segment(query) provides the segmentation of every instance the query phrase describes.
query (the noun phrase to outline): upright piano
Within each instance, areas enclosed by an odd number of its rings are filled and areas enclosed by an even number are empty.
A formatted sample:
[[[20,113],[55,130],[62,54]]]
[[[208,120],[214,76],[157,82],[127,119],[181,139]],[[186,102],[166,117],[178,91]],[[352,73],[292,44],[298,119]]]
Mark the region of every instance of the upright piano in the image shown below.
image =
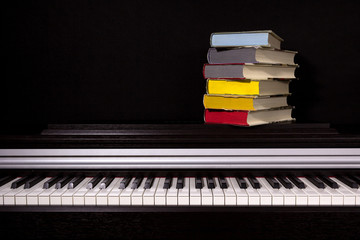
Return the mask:
[[[237,234],[260,239],[271,233],[276,238],[316,237],[341,236],[345,239],[354,237],[360,218],[360,135],[356,129],[320,124],[283,123],[251,128],[240,128],[232,126],[193,124],[51,125],[35,131],[2,134],[0,138],[0,209],[2,216],[2,229],[13,237],[24,235],[37,238],[47,237],[51,234],[61,237],[72,235],[78,238],[98,237],[112,238],[117,235],[126,238],[182,238],[190,235],[194,237],[229,237]]]

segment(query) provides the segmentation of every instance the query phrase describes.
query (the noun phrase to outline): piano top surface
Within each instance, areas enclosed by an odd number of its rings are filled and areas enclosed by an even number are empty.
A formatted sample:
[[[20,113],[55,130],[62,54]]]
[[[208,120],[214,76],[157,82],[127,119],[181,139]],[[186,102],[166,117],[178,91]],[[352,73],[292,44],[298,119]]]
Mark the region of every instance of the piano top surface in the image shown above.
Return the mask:
[[[360,148],[360,135],[358,126],[344,127],[334,127],[327,124],[310,124],[288,123],[275,124],[252,127],[240,127],[225,125],[193,124],[63,124],[59,125],[53,124],[48,125],[44,128],[23,128],[5,131],[0,135],[0,144],[1,148],[119,148]]]

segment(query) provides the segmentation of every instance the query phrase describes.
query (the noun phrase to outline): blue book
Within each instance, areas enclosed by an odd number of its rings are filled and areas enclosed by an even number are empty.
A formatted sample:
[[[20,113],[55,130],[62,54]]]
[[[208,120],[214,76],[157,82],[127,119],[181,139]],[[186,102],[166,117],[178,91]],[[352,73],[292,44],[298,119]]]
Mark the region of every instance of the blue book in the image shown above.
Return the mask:
[[[271,48],[280,49],[280,46],[283,39],[270,30],[266,30],[262,31],[255,31],[233,32],[220,32],[212,33],[210,37],[210,43],[211,47],[219,48],[222,47],[267,47]]]

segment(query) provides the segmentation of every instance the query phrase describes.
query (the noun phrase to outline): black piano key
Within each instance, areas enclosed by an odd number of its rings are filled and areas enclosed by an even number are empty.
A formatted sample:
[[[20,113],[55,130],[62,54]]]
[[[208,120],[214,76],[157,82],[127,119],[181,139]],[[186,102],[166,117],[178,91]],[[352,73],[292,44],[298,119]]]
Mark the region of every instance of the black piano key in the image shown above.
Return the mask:
[[[360,176],[350,175],[348,177],[357,183],[360,184]]]
[[[307,180],[308,180],[318,188],[323,189],[325,188],[325,185],[321,180],[314,176],[305,176]]]
[[[328,177],[326,176],[321,175],[319,176],[318,177],[318,178],[331,188],[335,189],[340,187],[338,185],[335,181],[334,181]]]
[[[62,177],[63,176],[55,176],[57,177],[53,177],[44,183],[43,188],[44,189],[48,189],[58,182]]]
[[[254,177],[248,177],[248,179],[250,183],[254,189],[259,189],[261,187],[259,181]]]
[[[203,187],[203,181],[201,177],[196,177],[195,180],[195,188],[198,189],[202,189]]]
[[[68,185],[68,189],[73,189],[79,185],[85,178],[85,176],[78,176],[76,177],[75,177],[70,181]]]
[[[62,188],[70,182],[73,178],[72,176],[67,176],[63,177],[60,181],[58,181],[55,186],[56,189],[60,189]]]
[[[11,184],[11,189],[15,189],[18,188],[24,184],[29,180],[33,178],[33,176],[25,176],[27,177],[23,177],[17,180]]]
[[[31,188],[38,183],[44,179],[46,178],[42,176],[38,176],[36,177],[35,177],[26,182],[24,186],[24,189],[28,189]]]
[[[226,179],[223,177],[219,177],[218,180],[219,180],[219,184],[221,189],[227,189],[228,188],[228,184]]]
[[[4,176],[6,177],[2,177],[0,180],[0,187],[8,183],[17,177],[13,176]]]
[[[183,189],[184,187],[184,177],[178,177],[176,187],[176,189]]]
[[[244,178],[242,177],[236,177],[236,180],[239,185],[241,189],[246,189],[247,188],[247,184]]]
[[[146,189],[150,189],[152,186],[154,181],[154,177],[148,177],[145,182],[145,184],[144,188]]]
[[[102,175],[98,175],[94,177],[93,178],[89,183],[88,183],[86,187],[87,189],[91,189],[95,188],[98,183],[102,180],[103,176]]]
[[[207,185],[209,189],[212,189],[216,187],[214,179],[215,178],[209,177],[206,178],[207,182]]]
[[[294,185],[300,189],[305,189],[306,187],[304,183],[304,182],[301,181],[298,177],[294,176],[288,176],[288,178]]]
[[[269,184],[270,184],[272,188],[277,189],[281,188],[280,187],[280,184],[279,183],[275,178],[271,177],[265,177],[265,178]]]
[[[109,176],[107,177],[106,177],[102,183],[100,185],[100,189],[106,189],[113,181],[115,177],[113,176]]]
[[[166,180],[165,178],[163,189],[169,189],[171,187],[172,183],[172,177],[166,177]]]
[[[140,185],[143,179],[142,177],[136,177],[132,184],[131,189],[137,189]]]
[[[293,185],[286,177],[280,176],[276,178],[278,179],[277,180],[287,189],[289,189],[293,188]]]
[[[355,189],[359,188],[359,186],[356,182],[349,178],[345,176],[336,176],[336,178],[348,186],[352,188],[356,188]]]
[[[119,189],[125,189],[129,184],[131,180],[131,177],[124,177],[120,183]]]

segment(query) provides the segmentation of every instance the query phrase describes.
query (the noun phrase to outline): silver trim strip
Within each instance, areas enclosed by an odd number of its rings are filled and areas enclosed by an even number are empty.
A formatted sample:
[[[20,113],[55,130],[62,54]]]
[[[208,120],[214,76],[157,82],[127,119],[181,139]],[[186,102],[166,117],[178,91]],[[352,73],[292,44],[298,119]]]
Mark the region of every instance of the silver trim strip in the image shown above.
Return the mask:
[[[0,169],[114,169],[217,169],[250,168],[258,169],[269,168],[269,169],[280,168],[360,168],[360,148],[350,148],[348,149],[0,149]]]
[[[0,157],[3,156],[187,156],[191,155],[196,156],[220,156],[249,155],[254,156],[265,155],[269,156],[270,155],[301,155],[299,156],[310,155],[338,156],[347,155],[360,156],[360,148],[276,148],[266,149],[262,148],[256,149],[241,149],[237,148],[219,149],[203,149],[199,148],[195,149],[147,149],[143,148],[141,149],[0,149]]]

